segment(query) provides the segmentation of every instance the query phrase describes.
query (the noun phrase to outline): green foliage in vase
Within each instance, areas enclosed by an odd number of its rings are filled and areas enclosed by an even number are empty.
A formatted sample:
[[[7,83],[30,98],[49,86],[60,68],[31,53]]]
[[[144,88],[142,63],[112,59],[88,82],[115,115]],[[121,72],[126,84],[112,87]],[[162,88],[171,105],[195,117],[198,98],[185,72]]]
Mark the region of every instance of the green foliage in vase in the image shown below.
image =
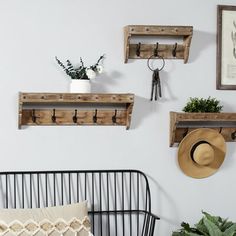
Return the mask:
[[[101,60],[105,58],[105,55],[101,55],[95,64],[88,67],[84,66],[84,63],[81,57],[80,60],[80,65],[77,67],[76,67],[72,64],[70,60],[67,60],[65,65],[56,57],[55,58],[57,62],[63,69],[66,73],[67,75],[71,77],[71,79],[87,79],[87,80],[95,78],[97,73],[99,74],[103,72],[103,68],[102,65],[98,64],[102,61]]]
[[[194,227],[189,227],[191,226],[187,223],[183,222],[181,224],[182,228],[179,230],[172,233],[172,236],[196,236],[200,235],[207,236],[236,236],[236,223],[229,221],[218,216],[213,216],[206,212],[202,212],[204,215],[197,224],[194,225]]]
[[[223,106],[220,105],[220,101],[219,101],[214,98],[208,97],[207,99],[199,98],[194,98],[190,97],[190,100],[183,109],[184,112],[204,112],[217,113],[222,111]]]

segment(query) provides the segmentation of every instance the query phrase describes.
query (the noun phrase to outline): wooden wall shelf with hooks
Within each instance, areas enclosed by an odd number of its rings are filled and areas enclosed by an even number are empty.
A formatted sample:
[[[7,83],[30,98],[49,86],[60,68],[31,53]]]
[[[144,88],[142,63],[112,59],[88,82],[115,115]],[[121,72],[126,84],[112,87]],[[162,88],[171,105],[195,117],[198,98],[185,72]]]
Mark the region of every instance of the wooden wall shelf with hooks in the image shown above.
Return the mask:
[[[174,145],[174,143],[179,143],[185,136],[189,132],[195,129],[200,128],[211,128],[216,130],[220,132],[223,136],[227,142],[236,142],[236,113],[186,113],[170,112],[170,147]]]
[[[18,127],[32,125],[32,126],[49,125],[119,125],[126,126],[126,129],[129,129],[131,120],[132,110],[134,102],[134,94],[111,94],[79,93],[19,93],[19,121]]]
[[[124,27],[124,45],[125,63],[127,63],[129,59],[147,59],[153,55],[156,49],[159,56],[163,57],[165,59],[184,59],[184,63],[187,63],[189,57],[189,53],[190,47],[193,31],[193,26],[168,26],[146,25],[129,25]],[[134,44],[130,43],[131,38],[135,36],[154,36],[183,37],[183,44],[176,44],[172,45],[168,44],[154,44]]]

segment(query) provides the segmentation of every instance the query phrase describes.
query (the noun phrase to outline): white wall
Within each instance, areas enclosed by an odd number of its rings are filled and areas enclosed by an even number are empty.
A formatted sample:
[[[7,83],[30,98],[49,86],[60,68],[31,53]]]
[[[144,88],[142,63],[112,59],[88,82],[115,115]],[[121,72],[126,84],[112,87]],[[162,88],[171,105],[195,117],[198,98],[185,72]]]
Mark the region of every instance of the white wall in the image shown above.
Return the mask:
[[[0,121],[0,151],[1,161],[0,170],[90,169],[134,168],[142,170],[150,177],[153,203],[153,211],[161,217],[157,233],[162,236],[170,235],[171,231],[179,227],[179,223],[183,220],[194,223],[200,218],[202,209],[223,217],[228,217],[236,221],[235,201],[236,197],[235,181],[236,177],[236,153],[235,144],[228,144],[227,158],[219,172],[209,178],[198,180],[187,177],[179,169],[176,156],[177,148],[169,148],[168,138],[169,134],[169,111],[180,111],[190,96],[206,97],[211,96],[221,100],[225,111],[233,111],[235,104],[235,91],[215,91],[216,69],[216,4],[236,4],[236,0],[210,0],[184,0],[174,1],[168,0],[126,1],[102,0],[98,1],[66,0],[0,0],[0,28],[1,32],[0,43],[0,106],[1,110]],[[22,130],[17,130],[18,92],[68,92],[69,80],[53,59],[56,55],[61,59],[70,59],[77,62],[81,55],[88,65],[96,61],[102,53],[106,53],[105,65],[106,73],[95,81],[95,90],[101,92],[131,92],[136,94],[131,130],[126,131],[124,127],[28,127]],[[123,26],[129,24],[186,25],[194,25],[194,34],[190,51],[189,63],[184,65],[182,60],[167,61],[162,77],[164,98],[157,102],[150,102],[151,73],[147,68],[145,60],[134,60],[127,64],[123,64]]]

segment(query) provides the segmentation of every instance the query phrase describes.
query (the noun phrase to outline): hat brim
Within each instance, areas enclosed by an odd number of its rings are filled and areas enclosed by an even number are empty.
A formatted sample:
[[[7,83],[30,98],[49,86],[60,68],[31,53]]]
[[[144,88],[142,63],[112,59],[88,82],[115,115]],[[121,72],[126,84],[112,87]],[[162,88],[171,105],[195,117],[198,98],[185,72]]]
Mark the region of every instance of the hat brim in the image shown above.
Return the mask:
[[[219,169],[223,162],[225,157],[226,151],[226,146],[225,141],[222,135],[218,132],[212,129],[206,128],[201,128],[192,131],[184,137],[179,146],[178,153],[178,159],[179,165],[183,172],[187,175],[194,178],[204,178],[212,175]],[[214,151],[214,160],[209,165],[203,166],[196,163],[192,158],[190,153],[192,148],[194,144],[195,144],[201,141],[205,141],[209,143],[212,147]]]

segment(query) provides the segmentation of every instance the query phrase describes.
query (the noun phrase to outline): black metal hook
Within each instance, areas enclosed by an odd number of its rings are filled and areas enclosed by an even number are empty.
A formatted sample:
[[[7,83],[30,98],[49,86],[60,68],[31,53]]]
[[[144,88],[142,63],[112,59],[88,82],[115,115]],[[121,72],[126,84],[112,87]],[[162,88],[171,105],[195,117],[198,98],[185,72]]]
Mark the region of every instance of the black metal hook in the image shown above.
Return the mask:
[[[223,128],[221,127],[220,126],[219,133],[221,134]]]
[[[176,57],[177,49],[177,44],[176,42],[173,48],[172,53],[173,57]]]
[[[116,123],[116,120],[117,116],[116,118],[117,114],[117,109],[115,109],[115,113],[112,117],[112,122],[115,123]]]
[[[157,41],[156,46],[154,50],[154,57],[158,57],[158,51],[159,43]]]
[[[185,132],[183,134],[183,138],[188,134],[189,130],[189,128],[187,128]]]
[[[234,131],[231,135],[232,140],[235,140],[236,138],[236,131]]]
[[[140,51],[141,45],[140,41],[137,45],[136,50],[136,54],[139,58],[140,55]]]
[[[56,118],[55,109],[53,109],[53,113],[51,117],[53,123],[57,122],[56,121]]]
[[[93,122],[96,123],[97,123],[97,109],[95,109],[95,113],[93,117]]]
[[[77,123],[77,118],[78,120],[77,115],[77,109],[75,109],[75,112],[73,117],[72,118],[74,123]]]
[[[31,116],[33,123],[37,123],[36,122],[35,109],[33,109],[32,112],[32,116]]]

